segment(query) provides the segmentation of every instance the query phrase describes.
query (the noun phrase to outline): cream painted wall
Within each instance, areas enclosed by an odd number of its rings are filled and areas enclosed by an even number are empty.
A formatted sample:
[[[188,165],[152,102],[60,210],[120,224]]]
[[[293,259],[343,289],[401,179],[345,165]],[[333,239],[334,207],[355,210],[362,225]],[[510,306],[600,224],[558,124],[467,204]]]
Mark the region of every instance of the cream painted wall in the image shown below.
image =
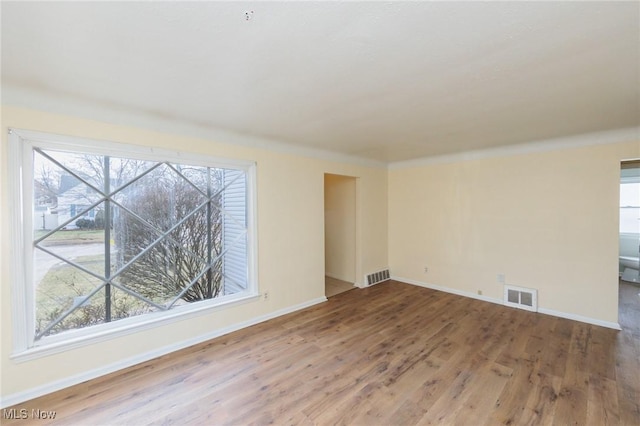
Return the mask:
[[[538,300],[540,308],[610,323],[617,323],[618,231],[618,212],[620,160],[640,157],[640,143],[636,141],[527,154],[394,169],[389,171],[389,258],[392,274],[419,284],[444,287],[459,293],[474,295],[480,290],[486,298],[502,300],[503,287],[497,280],[497,274],[505,274],[507,284],[539,289]]]
[[[50,385],[75,377],[83,377],[102,368],[198,337],[324,297],[324,218],[323,199],[324,173],[354,176],[359,179],[358,214],[367,213],[356,229],[357,246],[355,268],[357,272],[374,270],[387,263],[387,210],[379,207],[387,204],[387,171],[382,168],[367,167],[291,155],[173,134],[163,133],[13,107],[3,107],[1,115],[2,146],[0,150],[1,200],[0,216],[2,225],[0,231],[1,256],[0,287],[1,331],[1,399],[25,395],[34,390],[50,389]],[[9,196],[7,182],[7,132],[9,127],[87,138],[158,147],[208,155],[257,161],[257,200],[259,284],[261,292],[270,291],[268,300],[261,299],[230,307],[195,319],[191,319],[34,360],[17,363],[10,359],[12,342],[10,273],[13,267],[8,232],[7,216],[14,201]]]
[[[355,270],[356,232],[356,179],[352,177],[329,174],[325,174],[324,185],[325,237],[325,275],[352,283],[356,283]]]

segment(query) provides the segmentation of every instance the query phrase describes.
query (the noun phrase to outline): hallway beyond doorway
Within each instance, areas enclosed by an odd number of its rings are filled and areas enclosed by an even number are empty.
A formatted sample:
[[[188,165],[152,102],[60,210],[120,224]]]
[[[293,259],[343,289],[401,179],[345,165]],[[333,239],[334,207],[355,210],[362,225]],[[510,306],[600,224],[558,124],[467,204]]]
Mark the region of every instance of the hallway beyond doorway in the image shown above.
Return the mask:
[[[326,276],[325,277],[325,293],[326,297],[330,297],[347,291],[355,288],[354,284],[344,281]]]

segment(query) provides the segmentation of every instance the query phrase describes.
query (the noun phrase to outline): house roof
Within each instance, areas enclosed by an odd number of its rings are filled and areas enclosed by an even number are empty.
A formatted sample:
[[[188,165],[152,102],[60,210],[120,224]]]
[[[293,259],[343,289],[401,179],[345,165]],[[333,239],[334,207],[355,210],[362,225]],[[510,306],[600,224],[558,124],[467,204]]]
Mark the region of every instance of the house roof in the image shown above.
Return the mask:
[[[60,176],[60,185],[58,190],[58,194],[62,195],[63,194],[71,189],[72,189],[79,185],[82,182],[73,176],[65,173]]]

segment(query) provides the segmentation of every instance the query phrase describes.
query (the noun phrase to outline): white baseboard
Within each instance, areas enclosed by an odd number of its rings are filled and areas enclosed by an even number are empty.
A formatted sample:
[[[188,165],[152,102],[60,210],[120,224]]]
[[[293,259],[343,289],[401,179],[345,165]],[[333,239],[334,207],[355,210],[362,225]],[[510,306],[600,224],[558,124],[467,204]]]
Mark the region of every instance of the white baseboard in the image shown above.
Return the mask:
[[[329,272],[325,272],[325,276],[331,278],[338,280],[348,282],[352,282],[349,280],[347,280],[342,277],[336,276],[338,275]],[[357,280],[354,282],[353,283],[354,287],[362,288],[365,286],[361,283],[357,282]]]
[[[350,282],[351,281],[346,279],[343,277],[337,275],[339,274],[335,274],[330,272],[325,272],[325,276],[331,278],[342,281]]]
[[[479,295],[451,288],[439,286],[423,282],[400,277],[392,277],[393,280],[423,287],[435,290],[489,302],[504,305],[503,300]],[[621,330],[619,323],[600,320],[575,314],[558,311],[539,307],[537,312],[539,313],[586,323],[600,326],[617,330]]]
[[[544,308],[538,308],[538,312],[540,313],[558,317],[577,321],[600,326],[617,330],[621,330],[622,329],[619,323],[600,320],[575,314],[567,313],[550,309]]]
[[[169,345],[113,363],[103,367],[85,372],[30,389],[3,397],[0,403],[0,408],[4,408],[30,400],[56,391],[130,367],[135,365],[206,341],[271,319],[309,307],[327,301],[327,297],[320,297],[306,302],[282,309],[222,328],[214,330],[208,333],[189,339]]]
[[[392,277],[393,280],[410,284],[431,289],[461,296],[475,299],[497,304],[503,305],[503,301],[500,299],[493,298],[482,295],[478,295],[470,292],[467,292],[451,288],[439,286],[432,284],[409,279],[400,277]]]

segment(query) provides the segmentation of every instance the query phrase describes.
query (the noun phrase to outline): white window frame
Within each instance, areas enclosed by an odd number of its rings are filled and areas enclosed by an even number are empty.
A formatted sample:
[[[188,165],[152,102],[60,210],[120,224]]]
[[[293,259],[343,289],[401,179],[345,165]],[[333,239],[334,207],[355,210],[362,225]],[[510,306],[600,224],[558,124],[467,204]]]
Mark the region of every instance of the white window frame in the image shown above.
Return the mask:
[[[12,317],[13,348],[11,359],[21,362],[145,330],[212,313],[228,307],[258,299],[256,200],[256,163],[135,145],[50,134],[18,129],[9,129],[8,159],[9,195],[12,206],[10,214],[11,231],[10,240],[11,247]],[[150,161],[174,161],[198,166],[239,169],[246,173],[247,213],[247,289],[239,293],[227,295],[194,304],[186,304],[169,310],[122,319],[112,322],[69,331],[35,340],[35,294],[32,283],[33,265],[33,172],[32,152],[35,147],[58,150],[117,156]]]
[[[620,200],[620,215],[621,219],[619,224],[622,228],[622,212],[626,209],[636,209],[640,208],[640,192],[638,192],[638,198],[632,200],[635,204],[626,205],[622,205],[622,197]],[[640,176],[630,176],[628,177],[622,177],[620,184],[620,192],[622,192],[622,185],[638,185],[640,188]],[[628,230],[622,231],[624,230],[620,229],[619,230],[620,235],[624,235],[633,236],[638,235],[638,232],[629,232]]]

